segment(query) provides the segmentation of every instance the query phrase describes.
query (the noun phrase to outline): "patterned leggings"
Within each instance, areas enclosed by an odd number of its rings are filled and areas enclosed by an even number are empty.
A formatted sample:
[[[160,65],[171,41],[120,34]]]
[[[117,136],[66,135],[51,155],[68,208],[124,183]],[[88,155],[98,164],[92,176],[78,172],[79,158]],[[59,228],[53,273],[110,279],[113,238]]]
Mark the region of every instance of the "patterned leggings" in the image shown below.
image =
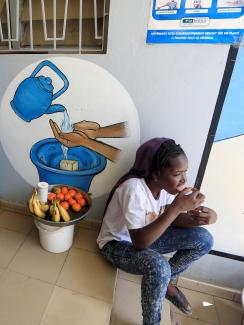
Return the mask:
[[[162,304],[164,298],[166,293],[169,282],[174,279],[182,272],[188,268],[193,261],[197,260],[211,250],[213,243],[213,239],[211,235],[206,229],[201,227],[183,228],[169,227],[163,235],[152,244],[149,248],[142,250],[135,249],[130,242],[124,241],[110,241],[102,248],[101,252],[105,259],[110,262],[113,266],[117,267],[129,273],[143,275],[141,287],[141,298],[143,321],[143,325],[160,325]],[[177,251],[168,262],[162,255],[163,254]]]

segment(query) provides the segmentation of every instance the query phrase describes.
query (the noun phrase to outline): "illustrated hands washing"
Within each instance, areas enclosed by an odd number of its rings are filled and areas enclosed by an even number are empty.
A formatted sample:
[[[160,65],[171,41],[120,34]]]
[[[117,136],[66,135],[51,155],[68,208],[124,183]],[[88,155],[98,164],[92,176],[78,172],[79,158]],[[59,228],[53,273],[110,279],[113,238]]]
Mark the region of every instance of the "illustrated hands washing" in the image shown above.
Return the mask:
[[[73,124],[74,130],[84,132],[88,137],[93,139],[98,138],[111,138],[109,137],[116,138],[124,137],[128,136],[127,131],[127,123],[125,122],[118,123],[104,127],[101,127],[98,123],[90,121],[84,121],[86,120]]]
[[[50,119],[49,122],[53,132],[55,138],[65,146],[69,148],[74,147],[83,146],[95,151],[103,155],[107,158],[112,161],[116,160],[119,154],[120,150],[112,146],[99,141],[95,140],[98,136],[100,138],[115,137],[127,137],[127,123],[125,122],[119,123],[105,127],[101,127],[98,123],[89,121],[83,121],[73,124],[74,131],[67,133],[62,132],[59,127],[54,121]]]

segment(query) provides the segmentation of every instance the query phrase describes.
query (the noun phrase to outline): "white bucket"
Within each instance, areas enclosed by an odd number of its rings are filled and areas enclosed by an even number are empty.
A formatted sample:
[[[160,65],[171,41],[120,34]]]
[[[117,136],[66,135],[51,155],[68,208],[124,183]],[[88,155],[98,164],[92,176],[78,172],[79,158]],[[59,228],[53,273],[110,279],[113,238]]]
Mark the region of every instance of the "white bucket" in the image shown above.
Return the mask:
[[[46,225],[36,220],[35,219],[35,224],[37,228],[39,231],[39,235],[41,246],[46,250],[53,253],[60,253],[68,250],[72,246],[74,233],[74,225],[59,227]]]

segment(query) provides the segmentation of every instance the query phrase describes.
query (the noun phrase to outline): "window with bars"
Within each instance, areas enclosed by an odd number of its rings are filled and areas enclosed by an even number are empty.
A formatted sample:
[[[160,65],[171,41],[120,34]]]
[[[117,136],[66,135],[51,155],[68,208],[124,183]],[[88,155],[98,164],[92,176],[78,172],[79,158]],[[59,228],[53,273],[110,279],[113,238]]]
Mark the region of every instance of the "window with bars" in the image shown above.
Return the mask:
[[[108,28],[109,6],[109,0],[0,0],[0,53],[53,53],[106,53]]]

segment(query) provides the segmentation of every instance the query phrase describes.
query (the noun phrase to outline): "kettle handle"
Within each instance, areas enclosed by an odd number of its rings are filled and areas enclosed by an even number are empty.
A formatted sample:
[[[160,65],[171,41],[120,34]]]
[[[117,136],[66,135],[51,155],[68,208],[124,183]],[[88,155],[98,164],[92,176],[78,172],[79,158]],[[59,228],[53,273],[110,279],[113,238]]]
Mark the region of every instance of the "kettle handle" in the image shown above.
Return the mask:
[[[44,60],[37,66],[31,75],[31,77],[35,77],[35,76],[44,66],[48,66],[49,67],[53,70],[60,76],[64,83],[64,86],[58,91],[54,94],[53,95],[52,100],[56,99],[59,96],[66,91],[69,85],[68,79],[66,77],[58,68],[58,67],[51,62],[52,61]]]

